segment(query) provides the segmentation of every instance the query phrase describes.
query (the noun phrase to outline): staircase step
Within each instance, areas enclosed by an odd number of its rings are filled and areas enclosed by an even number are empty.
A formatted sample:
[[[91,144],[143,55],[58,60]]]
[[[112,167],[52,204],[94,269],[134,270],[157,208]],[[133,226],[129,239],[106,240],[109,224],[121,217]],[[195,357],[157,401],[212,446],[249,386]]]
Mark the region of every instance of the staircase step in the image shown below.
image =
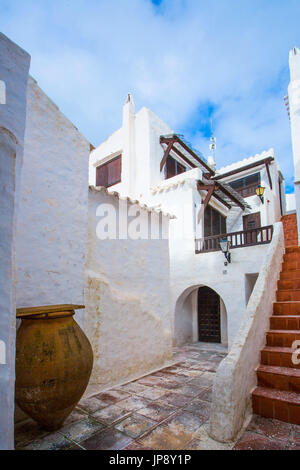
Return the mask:
[[[300,391],[300,369],[289,368],[274,366],[260,365],[257,370],[258,386],[280,390],[299,393]]]
[[[278,290],[277,293],[277,301],[300,301],[300,290]]]
[[[300,279],[300,268],[299,270],[283,271],[281,271],[280,276],[280,280],[293,280]]]
[[[300,252],[298,251],[290,251],[288,253],[286,249],[286,252],[283,257],[283,261],[286,262],[290,262],[294,261],[299,262],[300,260]]]
[[[278,301],[273,304],[274,305],[273,309],[274,315],[300,315],[300,302],[298,301],[286,302],[282,301]]]
[[[300,246],[296,244],[293,246],[294,245],[288,246],[286,246],[285,251],[286,249],[286,254],[292,253],[297,252],[295,253],[300,253]]]
[[[282,266],[282,271],[286,272],[287,271],[293,271],[299,269],[300,269],[300,261],[296,260],[292,260],[290,261],[283,261]]]
[[[293,364],[292,359],[293,349],[289,348],[281,347],[271,347],[266,346],[261,352],[261,363],[264,365],[283,367],[300,369],[300,364]]]
[[[295,340],[300,340],[300,331],[298,330],[271,330],[267,332],[267,346],[273,346],[286,347],[291,348]]]
[[[280,276],[280,280],[278,282],[278,290],[299,290],[300,288],[300,278],[298,279],[282,279]],[[290,273],[289,271],[288,273]]]
[[[270,326],[271,330],[300,330],[300,315],[275,315],[270,318]]]
[[[300,398],[299,393],[283,391],[261,387],[257,387],[252,393],[253,413],[272,419],[276,419],[293,424],[300,425]]]

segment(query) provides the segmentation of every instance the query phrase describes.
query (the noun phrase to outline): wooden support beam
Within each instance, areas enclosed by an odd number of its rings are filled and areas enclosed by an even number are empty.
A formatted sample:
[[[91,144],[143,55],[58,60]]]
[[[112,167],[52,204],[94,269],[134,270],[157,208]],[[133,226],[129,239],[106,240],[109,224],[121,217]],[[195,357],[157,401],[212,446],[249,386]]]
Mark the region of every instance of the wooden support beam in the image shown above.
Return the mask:
[[[199,191],[204,190],[209,191],[211,187],[214,187],[214,190],[213,197],[223,204],[224,205],[229,209],[231,209],[232,206],[218,195],[217,195],[215,191],[220,190],[220,186],[216,183],[213,185],[203,185],[198,182],[197,185],[198,192]]]
[[[177,136],[175,136],[175,140],[189,153],[190,153],[191,156],[207,170],[209,174],[213,175],[216,173],[201,159],[200,159],[198,155],[190,148]]]
[[[265,165],[268,177],[270,189],[272,190],[273,188],[272,181],[270,173],[270,169],[269,168],[270,162],[267,162],[266,160]]]
[[[274,159],[273,157],[269,157],[264,159],[250,164],[246,166],[237,168],[227,173],[225,173],[221,175],[216,176],[212,179],[217,180],[223,179],[225,178],[245,171],[256,167],[262,165],[266,163],[271,163]]]
[[[169,141],[168,145],[160,164],[160,170],[161,172],[166,162],[168,156],[170,152],[174,142],[174,139],[173,139]]]
[[[198,218],[197,220],[198,224],[199,224],[206,208],[212,196],[215,189],[215,184],[214,184],[210,186],[203,186],[199,184],[199,181],[197,185],[198,191],[207,189],[207,194],[203,202],[203,199],[202,202],[201,207],[198,213]]]

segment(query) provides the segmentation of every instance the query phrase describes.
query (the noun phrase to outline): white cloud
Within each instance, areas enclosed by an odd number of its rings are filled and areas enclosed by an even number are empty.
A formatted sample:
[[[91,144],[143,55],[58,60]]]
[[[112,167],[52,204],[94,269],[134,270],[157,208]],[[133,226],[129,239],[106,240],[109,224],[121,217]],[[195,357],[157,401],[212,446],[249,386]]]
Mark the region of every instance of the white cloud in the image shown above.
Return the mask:
[[[158,9],[148,0],[54,0],[47,2],[28,0],[0,0],[2,11],[0,22],[2,31],[32,54],[31,72],[41,86],[92,143],[98,144],[120,125],[123,102],[129,90],[133,93],[137,107],[146,105],[179,132],[188,128],[188,137],[206,154],[207,142],[201,134],[201,110],[208,101],[217,107],[214,119],[215,132],[218,139],[218,164],[223,165],[271,147],[275,147],[282,169],[290,179],[293,171],[289,124],[282,99],[288,84],[288,50],[300,41],[298,22],[300,11],[300,1],[261,0],[164,0]],[[193,118],[197,114],[199,122]]]

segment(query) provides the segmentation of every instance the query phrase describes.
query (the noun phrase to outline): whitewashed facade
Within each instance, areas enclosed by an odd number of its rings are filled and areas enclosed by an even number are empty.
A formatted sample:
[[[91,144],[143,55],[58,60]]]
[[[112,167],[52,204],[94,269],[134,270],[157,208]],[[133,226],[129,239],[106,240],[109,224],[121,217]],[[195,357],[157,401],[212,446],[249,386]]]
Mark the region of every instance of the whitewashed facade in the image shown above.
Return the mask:
[[[23,150],[26,110],[26,92],[30,59],[29,55],[5,36],[0,33],[0,74],[1,84],[0,117],[0,211],[1,215],[0,230],[0,256],[1,260],[0,275],[0,410],[0,450],[14,449],[14,425],[14,390],[15,370],[16,300],[16,281],[15,244],[17,213],[19,194],[19,185],[23,155]]]
[[[86,314],[82,324],[91,342],[94,353],[94,365],[91,382],[105,388],[137,378],[151,371],[162,367],[172,359],[172,326],[170,306],[170,289],[168,227],[170,216],[159,211],[155,211],[128,198],[120,198],[118,192],[110,193],[104,188],[90,187],[89,194],[88,245],[87,255],[85,296]],[[138,223],[145,228],[141,233],[134,231]],[[106,234],[102,230],[107,223],[110,232]],[[148,231],[156,235],[156,239],[149,239]]]
[[[120,181],[109,188],[175,215],[176,219],[170,221],[170,269],[172,325],[174,344],[180,344],[199,340],[197,295],[199,287],[206,286],[214,290],[220,297],[221,342],[230,345],[239,328],[242,315],[246,307],[263,261],[266,245],[256,245],[232,250],[232,262],[224,267],[225,256],[219,251],[201,253],[195,254],[195,238],[200,239],[204,237],[204,214],[198,219],[198,214],[208,191],[198,190],[197,183],[207,181],[207,173],[211,170],[202,156],[203,165],[197,163],[192,155],[189,162],[183,160],[172,148],[170,155],[185,168],[185,172],[166,179],[165,166],[161,169],[161,163],[168,145],[162,145],[162,137],[170,138],[175,135],[171,128],[145,107],[135,113],[133,98],[129,95],[123,108],[123,126],[91,153],[89,183],[95,185],[97,181],[97,168],[121,155],[121,172]],[[234,204],[229,208],[213,195],[208,204],[225,217],[227,221],[226,233],[243,231],[243,217],[250,214],[259,213],[261,228],[279,221],[285,210],[284,180],[276,161],[274,149],[262,153],[212,173],[208,179],[210,184],[213,180],[229,183],[253,174],[258,175],[261,186],[265,187],[264,204],[255,194],[244,199],[246,207],[242,208]],[[201,159],[201,155],[193,153],[197,156]],[[225,176],[233,171],[233,175]]]

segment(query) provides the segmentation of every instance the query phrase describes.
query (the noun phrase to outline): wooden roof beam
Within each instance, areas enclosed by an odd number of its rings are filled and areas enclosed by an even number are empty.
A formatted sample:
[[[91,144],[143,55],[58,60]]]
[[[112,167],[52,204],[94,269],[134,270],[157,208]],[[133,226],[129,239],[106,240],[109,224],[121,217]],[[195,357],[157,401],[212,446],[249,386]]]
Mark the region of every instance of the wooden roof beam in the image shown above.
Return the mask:
[[[160,173],[164,167],[165,164],[168,156],[171,150],[174,143],[174,139],[171,139],[168,143],[167,149],[166,149],[163,157],[160,164]]]
[[[245,208],[241,201],[238,199],[232,194],[227,190],[224,187],[220,186],[219,189],[222,192],[237,205],[238,205],[244,212]]]
[[[272,157],[268,157],[268,158],[255,162],[252,163],[244,167],[240,167],[233,170],[227,173],[220,175],[215,176],[213,179],[215,180],[219,180],[224,178],[229,177],[233,175],[256,167],[262,165],[266,163],[270,164],[275,159]]]
[[[160,139],[160,143],[164,143],[168,144],[170,141],[174,139],[174,141],[179,143],[198,163],[207,170],[210,175],[212,176],[215,174],[213,170],[202,160],[199,157],[193,150],[189,148],[187,144],[185,144],[175,133],[173,137],[167,137],[161,136]]]
[[[226,201],[216,194],[215,190],[220,190],[220,186],[216,183],[212,185],[203,185],[198,182],[197,187],[198,191],[204,190],[209,191],[211,187],[214,187],[213,197],[223,204],[229,209],[231,209],[232,206]]]

